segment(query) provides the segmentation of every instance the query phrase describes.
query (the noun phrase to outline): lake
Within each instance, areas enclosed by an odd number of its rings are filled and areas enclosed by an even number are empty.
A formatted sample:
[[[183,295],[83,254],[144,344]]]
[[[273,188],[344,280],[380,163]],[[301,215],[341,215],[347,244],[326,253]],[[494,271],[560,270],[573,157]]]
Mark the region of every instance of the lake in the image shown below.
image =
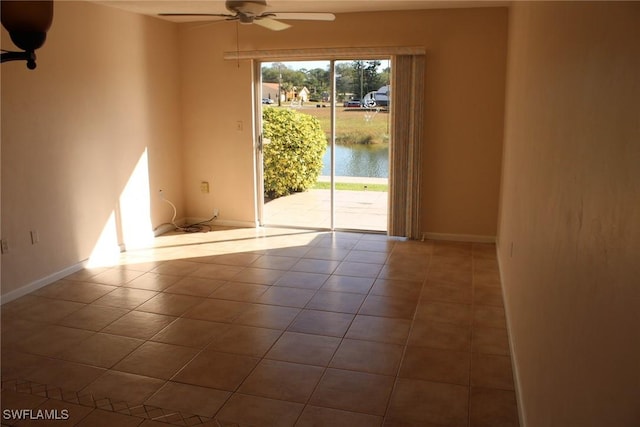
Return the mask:
[[[389,144],[351,144],[349,145],[336,145],[336,165],[335,176],[371,177],[388,178],[389,166]],[[330,147],[328,147],[323,158],[323,168],[321,174],[326,176],[330,175],[330,160],[331,152]]]

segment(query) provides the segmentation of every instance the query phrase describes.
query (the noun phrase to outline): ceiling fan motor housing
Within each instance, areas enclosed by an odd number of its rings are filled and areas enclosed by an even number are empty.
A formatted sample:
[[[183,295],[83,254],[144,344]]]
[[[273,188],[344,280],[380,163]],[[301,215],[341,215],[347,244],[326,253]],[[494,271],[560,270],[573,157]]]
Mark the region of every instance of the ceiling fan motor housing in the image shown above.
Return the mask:
[[[250,17],[254,17],[260,14],[265,11],[267,7],[267,3],[263,0],[251,1],[245,1],[227,0],[225,4],[226,7],[229,11],[238,13],[242,16],[243,15]],[[242,23],[249,23],[252,21],[245,22],[241,20]]]

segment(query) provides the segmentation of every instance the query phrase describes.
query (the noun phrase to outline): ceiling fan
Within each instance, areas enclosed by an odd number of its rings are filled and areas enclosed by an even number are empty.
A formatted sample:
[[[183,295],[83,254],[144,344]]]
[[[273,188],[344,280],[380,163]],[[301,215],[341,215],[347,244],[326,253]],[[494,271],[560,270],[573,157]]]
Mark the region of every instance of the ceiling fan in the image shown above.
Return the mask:
[[[282,12],[267,11],[267,4],[265,0],[243,1],[227,0],[224,5],[232,14],[204,13],[160,13],[159,16],[176,17],[216,17],[231,21],[235,20],[242,24],[256,24],[274,31],[280,31],[288,28],[292,26],[280,20],[304,20],[331,21],[335,20],[335,15],[328,13],[318,13],[306,12],[302,13]]]

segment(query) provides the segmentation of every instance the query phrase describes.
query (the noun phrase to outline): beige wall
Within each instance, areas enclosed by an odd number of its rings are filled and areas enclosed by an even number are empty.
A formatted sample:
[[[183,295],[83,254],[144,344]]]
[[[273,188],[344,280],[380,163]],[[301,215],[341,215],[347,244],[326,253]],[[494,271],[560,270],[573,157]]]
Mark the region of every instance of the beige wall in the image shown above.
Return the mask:
[[[504,162],[499,240],[499,257],[505,290],[507,312],[519,383],[521,407],[527,426],[640,426],[640,137],[640,3],[518,3],[511,9]]]
[[[284,32],[271,32],[255,25],[239,27],[239,50],[362,46],[425,46],[427,53],[425,101],[421,230],[425,232],[483,236],[496,236],[502,146],[507,32],[507,8],[468,9],[346,14],[339,15],[334,23],[298,23]],[[251,67],[249,61],[223,61],[223,52],[236,50],[236,25],[230,22],[219,22],[211,25],[197,28],[182,26],[180,30],[185,161],[185,194],[188,212],[195,217],[209,217],[213,207],[220,208],[220,219],[251,223],[255,221],[253,149],[252,144]],[[210,195],[199,193],[200,180],[208,180],[212,183]],[[236,131],[237,121],[243,121],[244,131]]]
[[[135,232],[144,231],[148,237],[151,228],[172,218],[170,208],[156,196],[160,187],[182,209],[182,190],[177,34],[177,25],[84,2],[55,2],[54,22],[45,45],[38,53],[38,68],[34,71],[27,70],[24,63],[4,63],[2,69],[2,236],[9,241],[10,253],[2,255],[2,295],[69,267],[89,257],[102,233],[104,240],[131,246],[136,243]],[[2,48],[15,49],[6,34],[2,32]],[[30,230],[38,230],[40,243],[31,245]],[[142,201],[142,205],[134,206],[135,200]]]

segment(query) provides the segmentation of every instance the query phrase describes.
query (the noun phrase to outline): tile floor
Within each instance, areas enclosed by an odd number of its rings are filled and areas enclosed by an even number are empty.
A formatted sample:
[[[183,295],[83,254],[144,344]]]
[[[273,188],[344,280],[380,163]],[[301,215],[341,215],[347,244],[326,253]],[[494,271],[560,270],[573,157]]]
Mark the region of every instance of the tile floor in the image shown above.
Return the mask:
[[[2,409],[33,409],[32,414],[68,415],[68,420],[52,421],[10,419],[3,410],[2,425],[135,426],[197,425],[216,426],[518,426],[517,413],[506,324],[494,246],[482,244],[402,241],[379,235],[278,229],[218,229],[211,233],[174,234],[157,238],[155,247],[123,253],[118,265],[89,268],[2,306]]]

